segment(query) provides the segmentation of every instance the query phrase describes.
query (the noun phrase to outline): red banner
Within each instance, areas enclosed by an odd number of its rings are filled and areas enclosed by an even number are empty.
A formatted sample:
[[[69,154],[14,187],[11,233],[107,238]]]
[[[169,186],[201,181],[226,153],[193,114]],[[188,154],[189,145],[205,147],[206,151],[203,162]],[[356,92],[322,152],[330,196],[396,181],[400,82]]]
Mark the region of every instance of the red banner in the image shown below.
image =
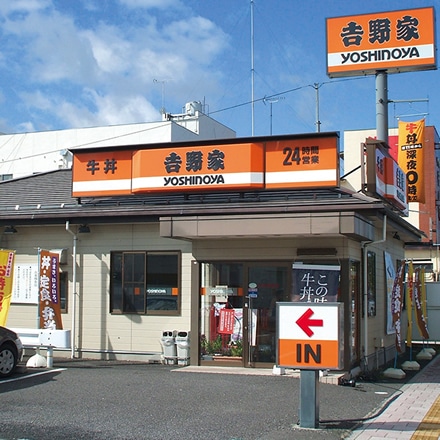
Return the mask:
[[[234,330],[234,325],[235,313],[233,309],[220,309],[219,319],[218,332],[218,333],[223,334],[233,334]]]
[[[52,253],[46,250],[40,250],[39,263],[40,266],[39,271],[39,326],[43,329],[63,329],[62,323],[60,301],[59,264],[59,253]]]
[[[408,265],[407,287],[406,292],[406,299],[407,317],[408,321],[407,326],[407,333],[406,346],[411,347],[412,346],[413,310],[413,302],[414,280],[413,281],[414,273],[413,264],[411,260]]]
[[[424,309],[423,304],[425,300],[423,293],[424,291],[424,271],[417,267],[415,274],[414,288],[413,293],[415,312],[417,324],[419,331],[421,335],[424,339],[429,339],[429,336],[426,319],[423,309]]]

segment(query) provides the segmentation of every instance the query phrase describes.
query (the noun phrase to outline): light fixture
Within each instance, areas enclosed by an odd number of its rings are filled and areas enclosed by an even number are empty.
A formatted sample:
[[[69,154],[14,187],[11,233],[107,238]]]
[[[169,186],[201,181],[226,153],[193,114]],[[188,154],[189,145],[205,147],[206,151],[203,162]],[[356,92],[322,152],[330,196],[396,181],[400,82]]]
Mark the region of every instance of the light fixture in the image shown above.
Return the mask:
[[[6,226],[4,230],[4,234],[14,234],[18,232],[15,228],[14,226],[10,225],[11,226]]]
[[[84,224],[82,225],[80,225],[78,229],[78,233],[90,233],[90,227],[88,225]]]
[[[400,240],[400,237],[398,233],[396,231],[393,236],[394,239]]]

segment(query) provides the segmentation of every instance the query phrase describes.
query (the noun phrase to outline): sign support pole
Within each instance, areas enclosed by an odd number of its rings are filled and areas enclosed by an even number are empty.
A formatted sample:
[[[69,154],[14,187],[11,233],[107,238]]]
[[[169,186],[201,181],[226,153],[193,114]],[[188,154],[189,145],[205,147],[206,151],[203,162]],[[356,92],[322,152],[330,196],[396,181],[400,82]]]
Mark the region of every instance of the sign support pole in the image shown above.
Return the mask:
[[[376,122],[377,138],[383,141],[388,144],[388,91],[387,71],[376,71]]]
[[[306,428],[318,428],[319,420],[319,370],[300,370],[300,426]]]

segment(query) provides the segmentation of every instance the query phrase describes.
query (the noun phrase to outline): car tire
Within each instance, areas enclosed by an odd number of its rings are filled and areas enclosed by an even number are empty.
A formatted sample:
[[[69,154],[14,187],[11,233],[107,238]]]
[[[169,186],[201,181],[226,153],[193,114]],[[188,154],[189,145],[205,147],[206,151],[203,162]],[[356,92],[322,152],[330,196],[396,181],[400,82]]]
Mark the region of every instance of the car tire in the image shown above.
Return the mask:
[[[6,377],[12,374],[17,363],[17,354],[15,348],[9,344],[4,344],[0,349],[0,377]]]

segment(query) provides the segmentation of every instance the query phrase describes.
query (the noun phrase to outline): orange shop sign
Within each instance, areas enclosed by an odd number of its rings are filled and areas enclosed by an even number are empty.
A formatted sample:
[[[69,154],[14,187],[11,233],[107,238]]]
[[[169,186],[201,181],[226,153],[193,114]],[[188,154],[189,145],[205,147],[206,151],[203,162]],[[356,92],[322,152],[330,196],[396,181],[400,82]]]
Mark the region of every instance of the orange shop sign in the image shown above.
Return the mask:
[[[132,151],[105,150],[92,153],[86,152],[83,153],[79,152],[74,152],[72,174],[73,178],[72,189],[72,195],[75,197],[100,196],[117,195],[127,195],[131,194],[132,163]]]
[[[285,188],[303,188],[326,187],[337,187],[339,180],[339,150],[338,139],[335,135],[326,137],[312,138],[303,138],[288,140],[266,142],[266,188],[270,189]]]
[[[327,74],[331,77],[336,77],[373,74],[378,70],[385,70],[391,73],[420,70],[436,69],[435,24],[434,7],[374,13],[361,15],[330,18],[326,20],[327,54]]]
[[[279,302],[277,306],[277,337],[278,341],[277,352],[277,365],[281,367],[305,369],[343,369],[343,303],[309,303]]]
[[[294,189],[327,187],[337,187],[339,183],[339,136],[335,133],[322,133],[318,135],[257,138],[256,142],[233,142],[205,144],[198,143],[156,145],[152,148],[123,150],[113,149],[95,149],[91,151],[74,151],[72,197],[121,196],[135,194],[163,192],[217,191],[267,189]]]
[[[254,188],[264,188],[264,150],[262,144],[247,143],[237,144],[163,148],[136,151],[133,155],[133,169],[132,192],[137,193],[159,191],[179,191]]]

